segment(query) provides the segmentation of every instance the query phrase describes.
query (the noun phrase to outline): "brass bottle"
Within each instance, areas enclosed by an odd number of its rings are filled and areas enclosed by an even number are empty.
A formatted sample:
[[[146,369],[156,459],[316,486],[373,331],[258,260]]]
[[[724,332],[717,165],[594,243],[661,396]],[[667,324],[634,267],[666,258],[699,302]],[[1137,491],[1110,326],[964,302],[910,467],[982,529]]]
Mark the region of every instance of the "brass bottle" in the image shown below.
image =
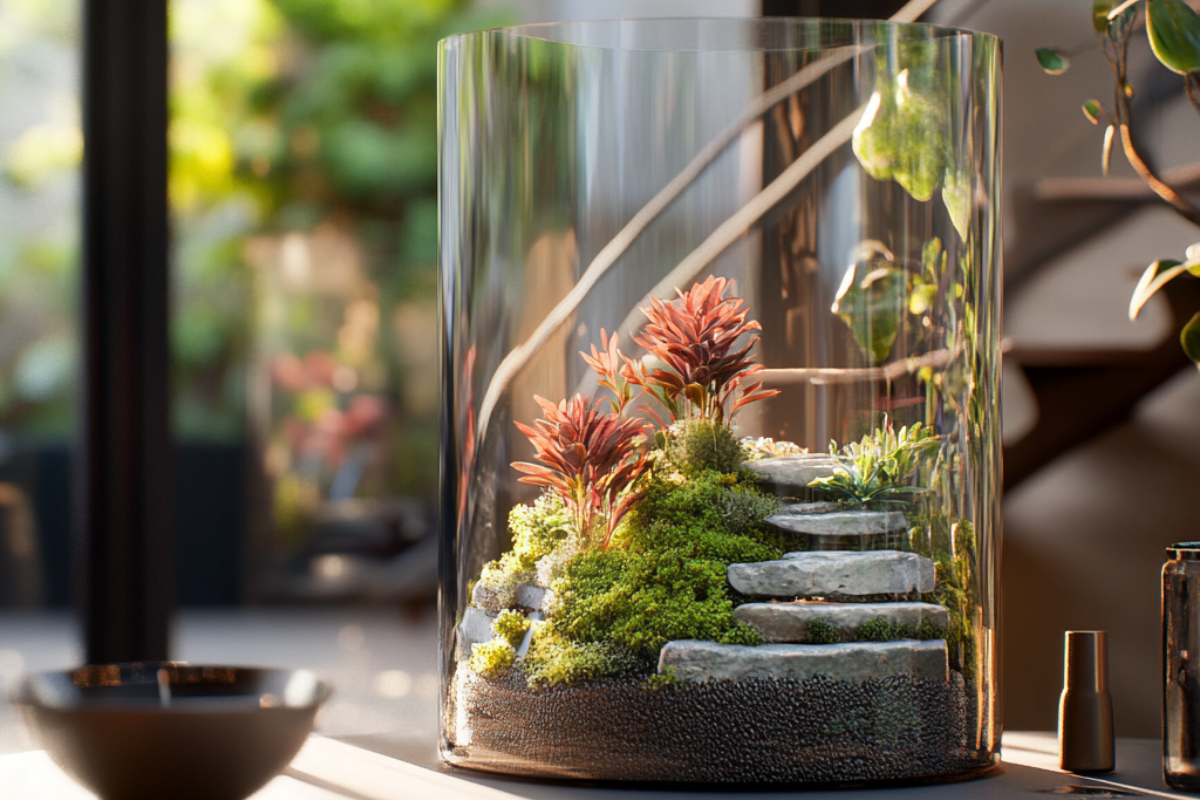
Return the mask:
[[[1059,724],[1060,767],[1066,771],[1102,773],[1113,771],[1115,765],[1112,702],[1108,685],[1107,644],[1105,631],[1067,631],[1065,637],[1065,683],[1060,703]]]

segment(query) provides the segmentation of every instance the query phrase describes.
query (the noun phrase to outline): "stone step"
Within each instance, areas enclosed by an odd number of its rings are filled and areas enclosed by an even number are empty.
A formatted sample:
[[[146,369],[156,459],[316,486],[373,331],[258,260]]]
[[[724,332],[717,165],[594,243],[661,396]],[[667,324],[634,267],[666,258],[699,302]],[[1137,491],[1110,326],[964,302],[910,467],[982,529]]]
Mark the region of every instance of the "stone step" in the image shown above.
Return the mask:
[[[727,572],[729,582],[735,590],[747,595],[793,598],[816,597],[831,600],[854,598],[886,600],[903,600],[933,590],[935,586],[935,569],[932,561],[917,554],[892,550],[878,550],[863,552],[829,551],[787,553],[781,560],[730,565]]]
[[[866,603],[794,602],[778,603],[747,603],[735,609],[734,614],[737,619],[758,629],[769,643],[804,643],[809,641],[809,626],[812,621],[819,620],[844,631],[854,631],[871,620],[881,619],[892,625],[909,627],[915,630],[926,620],[944,630],[949,624],[947,609],[941,605],[920,602]]]
[[[836,459],[827,454],[811,453],[778,456],[745,462],[745,466],[767,482],[779,487],[807,488],[811,481],[819,478],[832,476]]]
[[[494,631],[493,626],[497,614],[472,606],[468,606],[465,611],[458,627],[457,646],[457,658],[462,659],[470,656],[471,649],[474,644],[490,641],[493,637]]]
[[[766,518],[767,523],[784,531],[815,536],[835,536],[885,534],[889,532],[906,530],[908,526],[907,517],[900,511],[831,510],[828,503],[804,503],[784,507],[781,512]]]
[[[795,538],[798,544],[808,550],[835,550],[854,551],[895,549],[904,545],[908,532],[908,520],[904,513],[897,511],[848,510],[828,501],[785,505],[780,511],[764,520],[777,530]]]
[[[760,646],[726,645],[706,641],[685,640],[668,642],[661,650],[658,669],[660,673],[670,666],[676,679],[696,684],[716,680],[775,679],[787,678],[801,680],[822,676],[837,680],[856,682],[898,676],[945,682],[949,673],[945,640],[918,641],[912,640],[879,643],[859,642],[825,645],[799,644],[769,644]]]

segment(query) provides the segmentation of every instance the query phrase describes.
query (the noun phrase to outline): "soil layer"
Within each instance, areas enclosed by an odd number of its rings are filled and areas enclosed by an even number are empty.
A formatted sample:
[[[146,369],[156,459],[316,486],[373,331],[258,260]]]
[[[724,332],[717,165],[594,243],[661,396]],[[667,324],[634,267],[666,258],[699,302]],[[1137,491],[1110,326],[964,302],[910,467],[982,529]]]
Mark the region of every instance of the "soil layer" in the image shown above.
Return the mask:
[[[586,685],[529,690],[518,669],[496,680],[484,679],[461,665],[450,708],[457,705],[455,739],[444,752],[448,760],[459,766],[545,777],[710,783],[792,783],[828,784],[960,778],[985,772],[995,765],[992,752],[976,747],[977,722],[975,693],[965,691],[961,677],[946,683],[898,677],[855,683],[830,679],[717,681],[648,690],[641,679],[610,680]]]

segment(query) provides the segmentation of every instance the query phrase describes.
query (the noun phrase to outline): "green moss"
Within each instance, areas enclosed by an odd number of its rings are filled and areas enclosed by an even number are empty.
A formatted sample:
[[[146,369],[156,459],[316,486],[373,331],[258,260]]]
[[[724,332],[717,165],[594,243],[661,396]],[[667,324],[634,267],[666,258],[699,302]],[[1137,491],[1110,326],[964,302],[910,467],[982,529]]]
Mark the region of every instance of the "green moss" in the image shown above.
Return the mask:
[[[704,470],[685,480],[675,470],[659,469],[647,483],[642,500],[626,519],[620,548],[586,551],[567,563],[563,577],[553,583],[558,607],[547,624],[550,632],[527,658],[526,671],[535,682],[568,682],[600,676],[633,658],[636,670],[652,671],[666,641],[693,639],[748,645],[763,644],[762,634],[733,618],[734,603],[744,600],[729,588],[726,573],[730,563],[774,560],[784,553],[777,536],[761,519],[776,509],[774,498],[765,497],[738,474]]]
[[[837,627],[823,620],[818,619],[810,621],[808,629],[808,643],[815,644],[833,644],[841,642],[843,639],[842,631]]]
[[[468,664],[470,668],[482,676],[491,678],[499,676],[512,667],[516,658],[516,652],[512,645],[504,638],[499,636],[487,642],[476,644],[472,647],[472,651]]]
[[[706,471],[684,481],[674,480],[658,471],[646,485],[642,499],[628,517],[628,548],[640,552],[671,550],[687,556],[734,563],[778,559],[789,548],[787,537],[764,523],[763,519],[777,510],[777,500],[759,491],[753,480],[735,474]]]
[[[893,641],[897,638],[895,626],[884,619],[878,618],[869,621],[860,626],[855,633],[855,638],[860,641],[877,642]]]
[[[643,688],[647,691],[657,691],[676,688],[685,685],[686,682],[678,678],[673,666],[668,666],[661,672],[656,672],[647,677],[643,684]]]
[[[506,609],[498,614],[493,624],[493,629],[496,635],[504,639],[514,648],[518,648],[521,644],[530,625],[530,621],[523,616],[518,610]]]
[[[703,419],[688,419],[676,422],[666,432],[664,449],[674,466],[685,475],[693,476],[709,470],[725,473],[736,472],[746,457],[742,445],[728,426]]]
[[[560,605],[552,623],[558,632],[569,639],[582,642],[606,642],[636,654],[646,666],[653,666],[664,643],[674,640],[695,639],[735,644],[762,644],[761,634],[733,618],[733,604],[727,593],[726,563],[692,557],[672,551],[635,552],[611,550],[587,553],[568,566],[567,578],[554,586]]]
[[[528,685],[532,688],[563,684],[575,684],[629,673],[640,668],[640,663],[633,655],[610,644],[595,642],[584,643],[572,641],[556,634],[553,630],[542,625],[535,633],[529,650],[522,662]]]
[[[524,570],[534,570],[538,559],[550,554],[571,535],[571,518],[561,498],[556,493],[548,492],[540,496],[532,506],[522,505],[514,507],[509,516],[509,528],[513,538],[512,552],[516,566]]]

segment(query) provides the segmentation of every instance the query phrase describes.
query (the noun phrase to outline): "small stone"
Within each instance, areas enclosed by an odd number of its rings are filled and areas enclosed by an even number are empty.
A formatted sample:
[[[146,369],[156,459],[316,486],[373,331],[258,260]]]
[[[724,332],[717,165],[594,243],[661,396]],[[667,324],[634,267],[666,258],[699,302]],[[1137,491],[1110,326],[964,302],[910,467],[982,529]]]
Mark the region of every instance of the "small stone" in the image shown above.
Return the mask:
[[[729,645],[693,640],[667,642],[660,653],[658,672],[670,667],[677,679],[694,683],[703,683],[715,680],[778,679],[803,680],[823,676],[836,680],[860,683],[870,679],[883,679],[895,676],[912,676],[918,679],[946,682],[948,671],[947,648],[944,640],[921,641],[907,640],[892,642],[857,642],[826,645],[796,644],[771,644],[759,646]]]
[[[515,594],[515,605],[532,610],[545,610],[546,601],[551,593],[549,589],[532,583],[522,583],[517,586]]]
[[[820,597],[828,599],[881,596],[899,599],[933,590],[935,586],[935,569],[932,561],[917,554],[892,550],[862,551],[818,551],[787,553],[781,560],[730,565],[726,574],[732,587],[742,594],[779,597]]]
[[[812,453],[803,453],[779,456],[746,462],[745,466],[759,475],[765,480],[778,486],[807,487],[814,479],[832,476],[834,471],[835,459],[828,454]]]
[[[803,643],[809,640],[809,626],[812,621],[819,620],[845,631],[852,631],[874,619],[882,619],[893,625],[903,625],[918,628],[925,619],[944,629],[950,624],[946,607],[936,604],[917,602],[867,603],[790,602],[786,603],[748,603],[736,608],[734,614],[737,619],[758,629],[769,643]]]
[[[857,510],[821,512],[803,511],[795,512],[796,506],[789,506],[784,512],[767,517],[765,521],[775,527],[788,532],[818,536],[839,536],[880,534],[906,529],[908,525],[906,515],[897,511],[879,511]],[[796,504],[802,506],[819,506],[825,504],[813,503],[809,504]]]
[[[471,600],[472,605],[489,612],[498,612],[510,606],[514,599],[512,585],[498,586],[490,585],[481,580],[474,584]]]
[[[494,633],[493,624],[497,615],[473,606],[469,606],[464,612],[462,619],[458,628],[458,658],[469,657],[473,645],[489,641],[493,638]]]

